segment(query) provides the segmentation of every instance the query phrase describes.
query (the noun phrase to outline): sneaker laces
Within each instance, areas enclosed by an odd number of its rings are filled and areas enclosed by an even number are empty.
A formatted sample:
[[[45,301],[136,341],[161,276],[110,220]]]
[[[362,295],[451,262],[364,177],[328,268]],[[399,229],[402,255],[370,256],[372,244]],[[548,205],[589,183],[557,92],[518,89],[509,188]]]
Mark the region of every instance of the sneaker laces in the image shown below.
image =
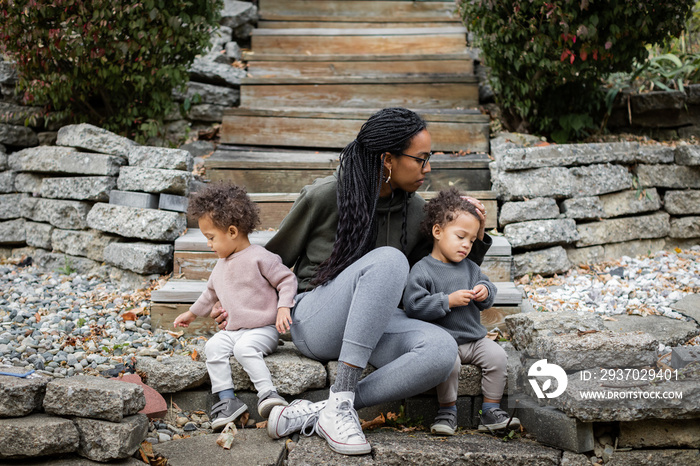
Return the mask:
[[[346,439],[355,436],[359,436],[362,440],[366,440],[360,425],[359,417],[350,400],[342,400],[337,406],[336,426],[338,426],[338,434],[341,436],[345,436]]]
[[[310,437],[315,431],[316,422],[318,417],[318,411],[311,408],[312,404],[300,405],[302,400],[295,400],[288,406],[283,415],[288,421],[290,426],[294,431],[298,430],[303,434]]]

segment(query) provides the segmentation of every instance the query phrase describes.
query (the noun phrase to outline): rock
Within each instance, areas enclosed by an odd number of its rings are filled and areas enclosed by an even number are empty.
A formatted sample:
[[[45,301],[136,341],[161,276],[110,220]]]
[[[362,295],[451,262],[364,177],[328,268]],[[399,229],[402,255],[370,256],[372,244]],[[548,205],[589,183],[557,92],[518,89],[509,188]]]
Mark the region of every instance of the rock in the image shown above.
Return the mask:
[[[648,334],[637,332],[622,333],[609,331],[603,331],[580,335],[576,333],[540,336],[528,346],[528,354],[535,358],[546,359],[551,364],[557,364],[566,371],[573,371],[596,367],[611,368],[634,368],[654,365],[657,359],[658,341]]]
[[[570,169],[570,173],[573,182],[572,193],[573,197],[581,197],[592,196],[619,191],[632,187],[632,176],[626,167],[620,165],[604,164],[581,167],[575,167]]]
[[[604,325],[606,329],[617,332],[643,332],[650,335],[664,345],[672,347],[685,344],[689,340],[699,334],[700,330],[695,323],[673,319],[662,316],[651,315],[647,316],[623,315],[615,316],[616,321],[605,321]]]
[[[173,248],[172,244],[157,244],[141,242],[135,243],[112,243],[109,248],[104,249],[104,260],[108,263],[114,266],[141,274],[165,274],[172,270],[173,258]]]
[[[215,144],[209,141],[197,140],[180,146],[180,149],[189,151],[193,157],[201,157],[205,156],[210,155],[216,150]]]
[[[56,200],[28,197],[22,199],[22,208],[25,218],[38,222],[47,222],[58,228],[79,230],[87,227],[87,216],[92,204],[87,202],[62,200]]]
[[[700,455],[700,451],[696,450],[673,449],[665,450],[655,450],[616,451],[611,461],[607,464],[611,466],[628,466],[651,465],[685,465],[696,464]]]
[[[231,87],[236,87],[240,86],[242,78],[246,77],[246,71],[226,64],[222,64],[209,61],[202,58],[195,58],[195,59],[189,70],[191,81],[199,81],[215,85],[223,85]]]
[[[518,200],[525,198],[550,197],[558,199],[571,197],[573,193],[574,178],[568,168],[558,167],[534,169],[511,173],[501,172],[494,169],[495,165],[491,162],[492,189],[498,192],[499,200],[505,201]]]
[[[314,388],[324,388],[326,384],[327,373],[324,367],[320,362],[304,357],[292,343],[286,343],[274,353],[265,357],[265,362],[272,375],[272,381],[280,394],[287,395],[296,395]],[[234,385],[237,390],[254,390],[254,386],[240,364],[232,357],[230,361]]]
[[[252,23],[257,21],[257,10],[256,6],[249,2],[230,0],[224,0],[224,5],[222,10],[220,23],[232,29],[236,28],[247,23]]]
[[[143,193],[131,191],[111,190],[109,197],[109,203],[111,204],[132,207],[154,209],[158,209],[159,203],[160,195],[156,194]]]
[[[700,190],[688,190],[678,191],[668,190],[664,196],[664,210],[673,215],[700,214]]]
[[[576,247],[581,247],[640,239],[661,238],[669,234],[670,228],[670,218],[668,214],[662,211],[649,215],[606,220],[596,222],[577,225],[578,232],[580,237],[576,243]]]
[[[509,149],[524,147],[532,147],[543,142],[543,140],[539,137],[525,133],[521,133],[499,132],[495,137],[490,140],[491,153],[499,160],[502,158],[503,152]]]
[[[671,219],[669,236],[673,238],[700,238],[700,216],[690,216],[688,217],[675,218]]]
[[[35,265],[42,270],[58,271],[63,270],[71,270],[83,274],[87,274],[99,267],[100,263],[93,260],[82,257],[45,251],[37,249],[34,254]]]
[[[640,186],[646,187],[685,189],[687,188],[696,189],[700,189],[700,167],[677,165],[652,165],[640,164],[637,168],[637,174]]]
[[[178,196],[164,193],[160,195],[158,206],[159,209],[179,212],[186,213],[188,206],[189,198],[184,196]]]
[[[173,393],[198,387],[209,381],[205,363],[200,361],[194,361],[188,356],[173,356],[163,358],[162,362],[150,357],[136,357],[136,367],[146,383],[159,393]],[[240,388],[236,385],[236,389]]]
[[[685,93],[680,91],[653,91],[646,93],[632,94],[631,99],[631,106],[633,114],[640,114],[648,112],[653,114],[658,112],[663,109],[674,109],[679,110],[683,108],[685,104]]]
[[[24,194],[0,194],[0,219],[15,219],[21,217],[21,199],[27,196]]]
[[[590,466],[592,464],[587,455],[583,454],[577,454],[570,451],[564,450],[562,456],[560,466]]]
[[[567,312],[531,312],[507,316],[505,320],[507,330],[511,337],[511,342],[516,349],[527,354],[534,354],[536,341],[541,337],[558,335],[592,330],[601,331],[606,329],[601,317],[590,315],[579,315]]]
[[[700,148],[696,145],[686,144],[677,146],[676,151],[675,161],[677,165],[695,166],[700,166]]]
[[[204,55],[211,55],[220,54],[225,44],[232,40],[232,28],[228,26],[218,26],[213,29],[210,36],[210,45],[209,49],[204,52]]]
[[[58,132],[57,145],[74,147],[105,154],[117,155],[126,158],[130,150],[138,145],[137,143],[124,137],[117,135],[106,130],[92,125],[83,123],[84,124],[71,125],[62,127]]]
[[[639,449],[644,448],[700,448],[700,419],[674,420],[676,419],[662,420],[653,419],[644,421],[630,422],[620,422],[619,427],[618,447]]]
[[[79,434],[72,420],[49,416],[45,414],[34,414],[26,417],[0,420],[0,458],[7,459],[27,458],[39,456],[47,456],[73,452],[77,451],[79,443]]]
[[[41,187],[43,180],[46,177],[40,175],[36,175],[31,173],[17,173],[14,182],[14,187],[15,191],[20,192],[34,194],[39,194],[41,190]]]
[[[672,348],[670,366],[675,369],[680,369],[692,363],[700,363],[700,350],[699,350],[692,346],[681,346]]]
[[[565,250],[560,246],[556,246],[551,248],[518,254],[513,255],[513,262],[514,276],[519,277],[531,273],[546,275],[550,275],[559,274],[565,272],[571,268],[572,264]]]
[[[57,135],[58,135],[57,131],[48,131],[44,132],[40,132],[36,134],[39,141],[39,145],[46,146],[55,145],[57,139]]]
[[[136,238],[155,241],[173,241],[186,229],[186,220],[185,215],[181,213],[112,205],[110,204],[98,203],[93,206],[87,217],[87,223],[89,227],[102,231],[112,233],[131,238]]]
[[[17,174],[15,171],[7,170],[9,171],[0,172],[0,193],[15,193],[14,185]]]
[[[168,193],[182,195],[187,195],[189,191],[189,181],[192,175],[188,172],[177,170],[168,170],[151,168],[131,167],[126,166],[121,169],[117,184],[119,190],[128,191],[137,191],[153,193]]]
[[[4,124],[0,124],[0,143],[13,146],[26,147],[30,147],[38,145],[39,142],[36,133],[31,129],[24,126]]]
[[[2,146],[2,149],[0,149],[0,171],[2,171],[7,170],[8,166],[8,157],[5,151],[4,150],[4,146],[0,145],[1,148]]]
[[[700,294],[690,294],[675,303],[671,307],[672,309],[684,315],[693,319],[700,324]]]
[[[100,177],[94,176],[88,176],[86,177],[58,178],[48,178],[44,180],[41,186],[41,196],[45,198],[82,200],[93,201],[109,201],[110,191],[116,187],[116,178],[105,176]]]
[[[647,240],[640,240],[608,244],[604,245],[604,252],[602,256],[603,260],[613,260],[625,256],[634,257],[640,255],[648,255],[664,249],[667,243],[662,239],[649,239]]]
[[[232,41],[225,45],[225,54],[228,59],[232,61],[238,61],[242,60],[242,51],[240,47],[237,43]],[[237,93],[236,100],[230,105],[234,106],[238,106],[239,102],[239,96]]]
[[[88,376],[79,375],[63,379],[55,379],[47,385],[43,406],[47,413],[63,416],[75,416],[96,419],[102,419],[114,422],[120,422],[123,418],[137,413],[145,407],[145,399],[142,388],[138,385],[120,381]]]
[[[80,435],[78,453],[82,456],[94,461],[105,462],[129,457],[137,451],[145,438],[148,431],[148,418],[143,413],[125,417],[119,422],[110,422],[102,420],[78,418],[73,421]]]
[[[198,105],[193,105],[188,112],[187,116],[190,120],[208,122],[221,122],[223,119],[223,115],[224,111],[227,107],[219,105],[209,104],[200,104]]]
[[[572,265],[593,264],[604,261],[605,251],[604,246],[592,246],[594,247],[576,248],[567,248],[566,253],[570,262]]]
[[[0,244],[11,244],[24,243],[26,238],[26,223],[24,219],[16,219],[14,220],[4,221],[0,222]]]
[[[604,212],[603,217],[608,218],[659,210],[661,207],[661,202],[658,194],[655,188],[650,188],[639,192],[630,190],[611,194],[603,195],[599,197],[600,203]]]
[[[116,176],[119,172],[120,167],[124,162],[123,158],[110,155],[80,152],[71,147],[39,146],[13,153],[9,157],[9,164],[14,170],[47,173],[65,173],[87,175]]]
[[[538,147],[531,147],[505,150],[501,156],[502,167],[508,171],[547,167],[557,167],[617,162],[632,163],[635,159],[635,155],[639,150],[639,144],[634,142],[579,144],[563,145],[550,145]]]
[[[28,378],[0,375],[0,418],[25,416],[33,412],[41,409],[46,386],[51,378],[43,376]],[[18,367],[3,367],[2,372],[22,374],[27,372],[26,368]]]
[[[6,61],[2,60],[4,61],[0,61],[0,84],[4,84],[15,85],[18,80],[18,76],[15,64],[15,62]]]
[[[146,168],[153,168],[173,170],[192,171],[193,165],[193,158],[191,154],[185,150],[146,146],[134,147],[128,154],[129,166],[136,166]],[[191,86],[196,83],[190,83]]]
[[[583,197],[567,199],[562,202],[562,206],[564,215],[569,218],[583,220],[598,219],[605,216],[599,197],[594,196],[592,197]]]
[[[556,219],[559,215],[559,208],[554,199],[548,198],[539,198],[520,202],[508,202],[503,205],[499,217],[499,224],[502,226],[512,223],[522,222],[531,220],[548,219]]]
[[[670,164],[674,162],[675,156],[675,150],[673,147],[664,145],[648,145],[644,144],[639,146],[638,150],[634,158],[634,162],[638,163],[653,164]]]
[[[552,245],[572,243],[579,239],[575,221],[571,219],[559,219],[555,220],[538,220],[506,225],[503,232],[513,248],[531,248]]]
[[[25,222],[26,238],[26,242],[28,246],[30,246],[50,250],[52,247],[51,239],[54,228],[52,225],[44,223],[30,222]]]
[[[102,262],[106,259],[104,253],[106,247],[113,243],[123,241],[123,238],[105,234],[99,231],[94,230],[80,231],[56,229],[52,231],[51,242],[55,251],[62,252],[70,255],[87,257],[95,261]]]

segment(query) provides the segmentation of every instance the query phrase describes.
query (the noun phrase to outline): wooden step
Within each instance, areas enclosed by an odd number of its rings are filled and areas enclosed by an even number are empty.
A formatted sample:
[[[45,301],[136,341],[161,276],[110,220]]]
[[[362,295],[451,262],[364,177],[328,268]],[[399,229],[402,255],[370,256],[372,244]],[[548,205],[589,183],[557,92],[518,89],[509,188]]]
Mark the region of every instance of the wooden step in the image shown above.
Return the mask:
[[[404,55],[297,55],[244,52],[243,57],[248,63],[248,74],[255,78],[286,77],[366,76],[431,75],[473,75],[473,64],[474,52],[467,51],[463,53],[452,54]]]
[[[245,186],[248,192],[262,193],[269,192],[296,192],[317,178],[327,176],[333,173],[339,163],[338,156],[340,152],[327,152],[296,150],[284,150],[220,145],[214,153],[204,161],[205,176],[208,180],[215,181],[226,180],[238,185]],[[491,187],[489,164],[490,160],[486,154],[449,154],[439,153],[433,155],[430,161],[431,172],[427,174],[424,191],[435,191],[452,187],[465,191],[488,191]]]
[[[341,28],[263,29],[254,29],[251,36],[251,46],[253,51],[263,51],[267,53],[328,54],[399,54],[462,53],[466,48],[466,29],[462,27],[448,27],[435,28],[361,28],[357,29]]]
[[[354,139],[363,123],[379,109],[297,108],[288,108],[264,109],[239,107],[225,110],[221,130],[221,142],[227,144],[290,147],[342,148]],[[480,152],[487,153],[489,149],[489,117],[475,110],[434,110],[427,111],[417,110],[427,122],[432,137],[433,151],[454,152]]]
[[[439,75],[405,76],[379,76],[371,77],[349,76],[280,78],[244,78],[240,90],[241,106],[258,108],[297,107],[366,108],[373,105],[388,107],[398,106],[410,108],[432,109],[473,108],[479,105],[479,93],[477,77],[470,75]]]
[[[341,28],[362,29],[376,27],[387,28],[432,27],[432,28],[448,26],[459,27],[463,24],[461,20],[457,18],[432,21],[399,21],[388,18],[379,18],[360,19],[356,17],[342,16],[335,17],[322,17],[317,20],[264,20],[258,21],[257,27],[261,29],[275,29],[330,28]]]
[[[370,22],[385,22],[389,21],[408,22],[452,21],[459,18],[455,12],[456,6],[453,1],[405,1],[397,0],[389,1],[385,0],[375,1],[353,0],[259,0],[258,5],[259,16],[262,21],[279,20],[322,21],[335,20],[344,21],[352,19]]]

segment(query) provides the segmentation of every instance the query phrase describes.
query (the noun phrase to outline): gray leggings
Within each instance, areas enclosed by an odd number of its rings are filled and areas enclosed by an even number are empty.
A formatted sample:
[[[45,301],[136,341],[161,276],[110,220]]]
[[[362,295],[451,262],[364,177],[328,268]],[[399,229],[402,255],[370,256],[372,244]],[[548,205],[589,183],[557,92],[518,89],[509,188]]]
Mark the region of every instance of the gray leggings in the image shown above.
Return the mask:
[[[381,247],[370,252],[347,268],[328,284],[297,296],[297,303],[293,311],[292,337],[295,344],[304,355],[320,361],[339,360],[364,369],[369,362],[378,369],[359,382],[355,395],[355,408],[360,408],[412,396],[423,392],[446,380],[452,369],[457,356],[457,343],[446,331],[430,323],[409,318],[398,308],[409,270],[408,260],[399,250],[391,247]]]

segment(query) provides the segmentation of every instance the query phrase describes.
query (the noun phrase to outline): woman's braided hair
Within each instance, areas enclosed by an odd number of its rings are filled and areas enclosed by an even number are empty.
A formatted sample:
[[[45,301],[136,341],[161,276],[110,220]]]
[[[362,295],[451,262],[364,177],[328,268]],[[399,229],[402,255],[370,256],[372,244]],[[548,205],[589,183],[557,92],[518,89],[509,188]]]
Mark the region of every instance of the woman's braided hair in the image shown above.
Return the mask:
[[[376,241],[377,231],[375,212],[381,186],[381,175],[383,171],[383,154],[387,152],[398,155],[409,147],[412,137],[426,128],[426,122],[414,112],[404,108],[386,108],[372,115],[362,126],[355,140],[346,146],[340,154],[340,170],[337,193],[338,214],[339,216],[335,242],[330,257],[319,265],[312,283],[316,285],[322,285],[333,279],[343,270],[372,249]],[[406,201],[403,208],[402,244],[405,248],[406,210]]]

